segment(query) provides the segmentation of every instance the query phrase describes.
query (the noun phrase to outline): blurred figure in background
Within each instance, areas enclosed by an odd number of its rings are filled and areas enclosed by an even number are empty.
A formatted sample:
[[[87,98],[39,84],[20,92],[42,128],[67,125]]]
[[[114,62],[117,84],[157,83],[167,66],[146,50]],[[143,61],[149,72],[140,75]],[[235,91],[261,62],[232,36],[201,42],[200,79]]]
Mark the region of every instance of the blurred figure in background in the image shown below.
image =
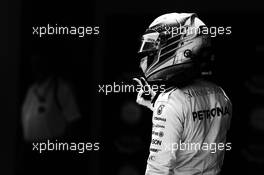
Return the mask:
[[[61,76],[61,70],[59,66],[53,63],[55,60],[47,57],[35,56],[31,58],[32,68],[32,72],[34,77],[33,84],[29,88],[22,107],[22,125],[24,138],[26,141],[30,141],[48,139],[59,137],[64,135],[67,131],[67,127],[71,122],[75,121],[81,117],[79,109],[76,100],[73,87],[71,83]]]

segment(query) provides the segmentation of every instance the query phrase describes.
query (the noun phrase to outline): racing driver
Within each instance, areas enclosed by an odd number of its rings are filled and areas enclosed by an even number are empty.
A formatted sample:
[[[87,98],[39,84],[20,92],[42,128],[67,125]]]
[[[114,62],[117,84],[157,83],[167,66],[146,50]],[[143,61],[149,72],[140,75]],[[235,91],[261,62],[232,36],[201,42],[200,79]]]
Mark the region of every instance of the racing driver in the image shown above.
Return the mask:
[[[168,13],[160,16],[153,21],[142,36],[142,43],[139,51],[140,63],[140,67],[144,74],[144,77],[138,78],[133,78],[142,86],[149,86],[153,83],[162,84],[166,85],[166,90],[161,92],[155,92],[149,87],[150,96],[146,96],[143,87],[137,96],[137,103],[147,107],[153,111],[152,122],[153,124],[149,155],[145,175],[215,175],[220,174],[225,151],[231,149],[231,145],[226,142],[226,135],[229,128],[232,112],[232,104],[222,88],[211,81],[205,74],[205,70],[209,67],[212,56],[211,38],[209,34],[204,34],[200,31],[207,26],[193,13]]]

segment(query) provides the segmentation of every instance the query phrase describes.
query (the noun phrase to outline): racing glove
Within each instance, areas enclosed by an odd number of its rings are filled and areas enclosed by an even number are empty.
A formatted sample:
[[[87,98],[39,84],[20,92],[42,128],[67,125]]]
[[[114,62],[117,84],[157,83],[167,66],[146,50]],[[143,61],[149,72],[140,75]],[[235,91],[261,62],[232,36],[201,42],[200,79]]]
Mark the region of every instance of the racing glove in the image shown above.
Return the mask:
[[[148,107],[149,109],[153,111],[153,104],[152,102],[156,94],[152,89],[148,83],[145,79],[146,78],[140,77],[140,79],[138,78],[133,78],[133,80],[137,82],[140,86],[141,88],[139,92],[138,93],[136,101],[138,104]]]

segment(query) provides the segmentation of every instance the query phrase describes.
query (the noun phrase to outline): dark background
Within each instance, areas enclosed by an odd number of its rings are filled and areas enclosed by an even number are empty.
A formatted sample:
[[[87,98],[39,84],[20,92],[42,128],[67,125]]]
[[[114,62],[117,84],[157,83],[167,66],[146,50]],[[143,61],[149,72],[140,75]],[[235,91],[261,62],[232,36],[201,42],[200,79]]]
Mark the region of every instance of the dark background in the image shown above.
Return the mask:
[[[233,103],[233,117],[228,139],[232,144],[232,151],[226,153],[222,174],[262,174],[264,161],[263,128],[263,113],[259,112],[256,121],[251,111],[263,111],[263,93],[249,89],[247,84],[260,90],[264,89],[262,62],[264,51],[263,17],[264,12],[261,5],[253,2],[205,1],[202,3],[198,1],[161,1],[157,2],[139,1],[83,1],[21,1],[10,1],[8,12],[8,30],[1,33],[5,42],[2,50],[8,50],[8,54],[3,51],[1,69],[3,77],[2,94],[3,118],[8,121],[3,123],[3,128],[8,128],[4,132],[3,144],[8,146],[4,161],[7,165],[3,170],[5,174],[110,174],[144,174],[151,134],[151,112],[146,109],[135,105],[136,94],[129,93],[111,94],[107,96],[99,92],[98,84],[105,84],[114,82],[126,82],[128,76],[139,71],[138,66],[139,62],[136,58],[136,53],[139,47],[139,38],[153,19],[162,14],[172,12],[194,12],[209,26],[232,26],[232,34],[227,36],[221,36],[214,38],[215,54],[216,58],[214,70],[214,78],[226,91]],[[32,75],[30,61],[31,57],[35,55],[50,59],[48,64],[73,82],[76,88],[77,99],[83,118],[72,125],[72,132],[68,137],[74,141],[100,142],[100,151],[82,154],[70,153],[46,153],[42,155],[31,151],[31,145],[23,141],[21,123],[21,107],[28,88],[34,81],[34,75]],[[32,26],[46,25],[51,24],[72,25],[76,26],[83,25],[100,26],[100,35],[81,38],[73,36],[50,36],[39,38],[32,35]],[[141,117],[135,122],[128,122],[123,119],[123,113],[137,113]],[[261,127],[256,127],[253,123],[258,123]],[[3,33],[8,33],[8,39]]]

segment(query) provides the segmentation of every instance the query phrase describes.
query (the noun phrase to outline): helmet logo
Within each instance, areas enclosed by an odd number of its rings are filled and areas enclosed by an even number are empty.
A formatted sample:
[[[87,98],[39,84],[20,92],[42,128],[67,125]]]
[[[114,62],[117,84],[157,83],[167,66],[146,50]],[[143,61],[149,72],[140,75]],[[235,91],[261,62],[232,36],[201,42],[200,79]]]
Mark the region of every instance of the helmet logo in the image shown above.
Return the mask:
[[[192,51],[188,49],[184,51],[184,56],[187,57],[191,57],[192,53]]]

